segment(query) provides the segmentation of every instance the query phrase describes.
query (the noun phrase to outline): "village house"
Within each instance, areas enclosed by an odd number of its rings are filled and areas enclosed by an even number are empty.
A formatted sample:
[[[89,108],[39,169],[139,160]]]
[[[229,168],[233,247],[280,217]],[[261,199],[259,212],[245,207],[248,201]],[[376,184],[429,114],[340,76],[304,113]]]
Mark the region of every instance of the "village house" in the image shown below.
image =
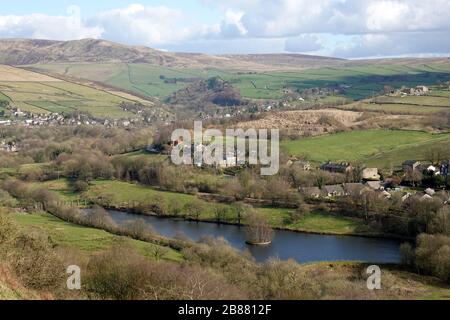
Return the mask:
[[[425,86],[421,85],[423,86],[417,86],[415,89],[415,94],[418,95],[424,95],[428,93],[429,92],[429,88]]]
[[[345,183],[343,187],[346,195],[357,196],[361,195],[366,191],[369,189],[363,184],[361,183]]]
[[[344,196],[345,194],[345,192],[341,185],[330,185],[328,186],[324,186],[322,190],[322,195],[323,193],[325,197],[337,197]]]
[[[365,185],[371,189],[374,190],[380,190],[382,189],[381,182],[379,181],[367,181]]]
[[[421,163],[419,161],[413,160],[408,160],[404,162],[403,161],[402,167],[404,172],[413,171],[417,169],[421,166]]]
[[[365,168],[362,172],[362,179],[365,180],[369,180],[376,181],[380,180],[381,176],[378,173],[378,169],[376,168]]]
[[[318,198],[322,195],[322,191],[317,187],[307,187],[305,188],[300,188],[300,192],[303,196],[311,198]]]
[[[418,86],[414,88],[402,88],[401,91],[402,94],[420,96],[425,95],[430,91],[428,87],[421,85],[423,86]]]
[[[352,171],[353,170],[352,166],[348,163],[342,162],[344,163],[334,163],[328,162],[322,165],[321,165],[320,169],[324,171],[332,172],[337,173],[348,173]]]

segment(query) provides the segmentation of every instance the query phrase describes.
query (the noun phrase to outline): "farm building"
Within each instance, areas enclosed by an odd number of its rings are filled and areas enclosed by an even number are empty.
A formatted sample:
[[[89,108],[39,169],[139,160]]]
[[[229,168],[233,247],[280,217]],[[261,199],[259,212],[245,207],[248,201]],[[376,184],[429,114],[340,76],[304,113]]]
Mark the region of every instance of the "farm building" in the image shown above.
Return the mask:
[[[401,91],[402,94],[412,95],[419,96],[425,95],[429,92],[429,88],[425,86],[421,85],[423,86],[418,86],[414,88],[402,88]]]
[[[352,167],[349,163],[334,163],[328,162],[322,165],[321,165],[320,169],[326,171],[337,173],[346,173],[351,172],[353,168]]]
[[[402,167],[404,172],[411,171],[413,171],[419,168],[421,164],[419,161],[413,160],[408,160],[404,162],[403,161]]]
[[[362,172],[362,179],[365,180],[372,180],[376,181],[380,180],[381,176],[378,173],[378,169],[376,168],[365,168]]]
[[[429,88],[425,86],[417,86],[415,89],[415,93],[416,95],[420,95],[427,94],[429,92]]]

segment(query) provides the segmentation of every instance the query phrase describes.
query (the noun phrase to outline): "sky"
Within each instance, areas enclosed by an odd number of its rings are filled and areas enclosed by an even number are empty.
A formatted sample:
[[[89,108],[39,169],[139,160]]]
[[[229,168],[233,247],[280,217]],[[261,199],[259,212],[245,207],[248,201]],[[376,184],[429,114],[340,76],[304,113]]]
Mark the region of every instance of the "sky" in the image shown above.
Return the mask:
[[[163,50],[187,52],[200,52],[212,54],[245,53],[298,53],[350,58],[450,56],[450,0],[250,0],[174,0],[170,1],[152,0],[88,0],[16,0],[0,2],[0,38],[27,38],[61,40],[71,40],[87,38],[100,38],[131,45],[142,45]]]

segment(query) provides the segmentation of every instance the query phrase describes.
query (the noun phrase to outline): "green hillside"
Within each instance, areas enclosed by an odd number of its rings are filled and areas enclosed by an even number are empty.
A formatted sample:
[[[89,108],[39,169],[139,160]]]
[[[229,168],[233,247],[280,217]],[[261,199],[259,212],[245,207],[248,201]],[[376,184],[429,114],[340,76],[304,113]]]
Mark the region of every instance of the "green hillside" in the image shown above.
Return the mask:
[[[399,165],[405,160],[410,159],[416,159],[421,160],[425,158],[427,150],[432,147],[439,147],[444,149],[450,150],[450,134],[434,134],[422,132],[394,130],[367,130],[363,131],[354,131],[323,136],[283,142],[281,147],[290,155],[306,156],[312,161],[319,163],[327,161],[360,161],[366,163],[383,167],[390,164]]]
[[[450,80],[450,64],[434,64],[430,65],[422,64],[412,66],[388,64],[384,65],[352,65],[333,67],[326,67],[296,71],[270,72],[243,72],[215,69],[211,68],[205,69],[173,68],[144,64],[106,63],[99,64],[76,63],[68,64],[36,65],[32,67],[48,72],[98,81],[146,96],[164,98],[179,89],[187,86],[192,79],[219,76],[231,82],[241,93],[245,98],[264,99],[280,99],[283,95],[283,88],[302,89],[317,87],[345,87],[343,96],[350,99],[361,99],[369,97],[382,91],[385,85],[391,85],[395,87],[408,86],[414,86],[422,84],[428,85]]]

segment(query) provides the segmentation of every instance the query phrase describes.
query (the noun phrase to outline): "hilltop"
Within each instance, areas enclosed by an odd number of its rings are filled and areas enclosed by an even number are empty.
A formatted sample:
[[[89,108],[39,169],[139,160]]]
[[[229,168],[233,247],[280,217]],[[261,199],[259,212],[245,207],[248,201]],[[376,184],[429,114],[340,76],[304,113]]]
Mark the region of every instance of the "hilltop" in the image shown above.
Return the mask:
[[[292,54],[286,55],[282,54],[260,55],[228,55],[218,56],[196,53],[173,53],[141,46],[128,46],[104,40],[88,39],[69,41],[38,40],[30,39],[1,39],[0,44],[0,64],[17,65],[43,64],[50,63],[72,63],[76,62],[97,63],[145,63],[160,66],[170,67],[203,68],[209,67],[256,70],[290,67],[300,68],[314,66],[336,65],[344,60],[332,58]]]

